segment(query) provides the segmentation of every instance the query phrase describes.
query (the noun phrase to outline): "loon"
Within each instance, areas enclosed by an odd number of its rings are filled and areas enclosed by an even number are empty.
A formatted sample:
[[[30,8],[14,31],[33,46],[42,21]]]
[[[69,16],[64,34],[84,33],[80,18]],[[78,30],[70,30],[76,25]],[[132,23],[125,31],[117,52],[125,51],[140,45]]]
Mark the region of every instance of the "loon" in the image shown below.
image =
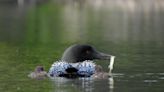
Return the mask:
[[[97,66],[93,61],[94,59],[107,60],[111,60],[109,59],[113,56],[112,55],[106,54],[98,51],[93,47],[89,45],[84,45],[76,44],[67,48],[64,52],[62,56],[61,60],[54,62],[49,70],[48,75],[51,77],[65,77],[69,78],[82,77],[90,77],[94,74],[97,73]]]
[[[35,70],[28,75],[28,77],[29,77],[33,79],[43,79],[47,77],[47,73],[48,72],[44,71],[44,67],[42,66],[36,66]]]

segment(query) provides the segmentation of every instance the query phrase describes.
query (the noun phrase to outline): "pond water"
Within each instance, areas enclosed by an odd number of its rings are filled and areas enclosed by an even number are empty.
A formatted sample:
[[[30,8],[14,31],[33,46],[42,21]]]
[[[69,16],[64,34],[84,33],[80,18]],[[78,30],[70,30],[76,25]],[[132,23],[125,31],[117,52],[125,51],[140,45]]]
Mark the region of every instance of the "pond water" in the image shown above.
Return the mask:
[[[0,76],[0,92],[102,92],[129,92],[164,92],[164,48],[164,30],[164,0],[1,0],[0,3]],[[92,45],[100,51],[111,54],[116,56],[113,73],[113,76],[108,79],[97,79],[97,80],[90,78],[68,79],[60,78],[40,80],[34,80],[27,77],[28,74],[38,65],[43,65],[48,72],[51,65],[54,61],[59,60],[64,50],[72,44],[88,44]],[[103,67],[104,71],[108,71],[107,67],[110,61],[104,61],[96,60],[95,62]]]

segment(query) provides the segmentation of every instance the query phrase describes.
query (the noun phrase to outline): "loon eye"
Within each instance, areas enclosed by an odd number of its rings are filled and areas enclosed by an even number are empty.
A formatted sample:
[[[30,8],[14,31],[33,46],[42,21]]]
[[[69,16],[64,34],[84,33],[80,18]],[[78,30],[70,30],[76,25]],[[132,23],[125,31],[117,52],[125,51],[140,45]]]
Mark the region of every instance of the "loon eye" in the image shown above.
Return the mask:
[[[42,67],[39,69],[42,71],[44,71],[44,68]]]
[[[86,50],[86,54],[90,54],[90,51],[88,50]]]

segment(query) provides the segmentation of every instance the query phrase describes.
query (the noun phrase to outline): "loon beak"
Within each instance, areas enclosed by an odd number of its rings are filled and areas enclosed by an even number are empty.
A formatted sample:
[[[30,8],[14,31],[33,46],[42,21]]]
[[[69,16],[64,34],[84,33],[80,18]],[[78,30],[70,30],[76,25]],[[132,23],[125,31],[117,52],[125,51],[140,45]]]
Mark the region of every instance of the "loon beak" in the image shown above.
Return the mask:
[[[113,58],[113,55],[106,54],[101,52],[97,52],[95,55],[96,60],[97,59],[106,60],[110,60],[112,56]]]

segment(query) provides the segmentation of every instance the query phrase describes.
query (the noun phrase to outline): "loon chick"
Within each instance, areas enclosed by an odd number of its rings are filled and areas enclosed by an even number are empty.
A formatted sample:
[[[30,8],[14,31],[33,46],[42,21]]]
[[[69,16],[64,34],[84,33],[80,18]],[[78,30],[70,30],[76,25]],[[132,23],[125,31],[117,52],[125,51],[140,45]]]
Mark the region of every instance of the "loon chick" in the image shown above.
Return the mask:
[[[73,63],[82,62],[86,60],[91,60],[98,59],[105,60],[109,60],[112,55],[106,54],[98,51],[93,47],[89,45],[84,45],[76,44],[74,45],[73,45],[66,49],[63,55],[62,56],[61,60],[65,60],[64,61]]]
[[[35,72],[32,72],[27,76],[33,79],[42,79],[46,78],[47,74],[46,70],[45,72],[43,66],[37,66],[34,71]]]
[[[102,66],[98,65],[96,65],[95,70],[95,72],[91,77],[95,79],[106,79],[111,75],[108,73],[103,71],[103,70]]]

